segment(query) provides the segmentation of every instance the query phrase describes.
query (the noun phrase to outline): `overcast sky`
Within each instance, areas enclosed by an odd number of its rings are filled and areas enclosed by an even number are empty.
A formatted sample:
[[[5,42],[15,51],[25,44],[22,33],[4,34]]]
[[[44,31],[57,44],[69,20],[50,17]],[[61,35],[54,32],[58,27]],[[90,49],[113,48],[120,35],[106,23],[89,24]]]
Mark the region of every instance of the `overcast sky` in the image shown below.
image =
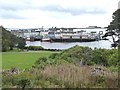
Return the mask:
[[[42,27],[42,26],[46,28],[51,27],[85,27],[93,25],[95,25],[103,27],[108,25],[112,19],[112,14],[118,7],[118,1],[120,0],[0,0],[0,25],[1,25],[7,28],[38,28]]]

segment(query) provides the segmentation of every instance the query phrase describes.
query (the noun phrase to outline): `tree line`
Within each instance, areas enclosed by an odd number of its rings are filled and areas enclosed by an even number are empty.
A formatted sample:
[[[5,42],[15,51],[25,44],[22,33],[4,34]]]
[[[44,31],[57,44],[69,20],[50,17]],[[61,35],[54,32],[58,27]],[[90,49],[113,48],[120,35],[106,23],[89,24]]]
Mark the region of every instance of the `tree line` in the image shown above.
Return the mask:
[[[2,51],[5,52],[8,50],[13,50],[14,47],[17,47],[19,49],[24,49],[25,45],[26,44],[24,39],[19,37],[17,37],[11,33],[11,32],[6,30],[4,27],[0,26],[0,29],[2,33]]]

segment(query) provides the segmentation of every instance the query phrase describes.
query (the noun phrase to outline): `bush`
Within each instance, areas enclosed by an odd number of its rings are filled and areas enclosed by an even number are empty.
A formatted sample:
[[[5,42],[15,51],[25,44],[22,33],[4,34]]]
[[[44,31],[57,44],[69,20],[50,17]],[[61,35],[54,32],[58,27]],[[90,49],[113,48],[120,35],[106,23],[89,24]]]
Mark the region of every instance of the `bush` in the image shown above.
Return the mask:
[[[81,60],[83,58],[87,60],[90,58],[91,57],[89,57],[92,50],[91,48],[87,47],[82,47],[77,45],[69,49],[62,51],[61,53],[56,55],[55,58],[56,59],[61,59],[66,61],[70,63],[79,63]],[[87,52],[88,54],[89,55],[86,54]]]
[[[45,57],[41,57],[43,58],[39,58],[35,63],[35,67],[39,68],[40,69],[44,69],[44,68],[48,63],[47,62],[47,58]]]
[[[92,56],[91,61],[95,63],[93,64],[102,65],[109,67],[113,65],[114,66],[116,66],[120,63],[118,59],[118,50],[116,49],[96,49],[92,50],[91,58]]]
[[[89,65],[101,65],[109,67],[113,66],[116,67],[118,66],[120,62],[119,63],[118,57],[118,53],[117,49],[96,49],[92,50],[92,49],[88,47],[75,46],[73,47],[65,50],[60,53],[55,53],[49,56],[48,59],[43,57],[36,61],[36,64],[43,64],[40,66],[44,65],[42,66],[49,64],[55,64],[70,63],[77,64],[81,64],[81,60],[85,60],[84,61],[83,63]]]
[[[108,65],[107,58],[107,54],[105,49],[95,49],[94,51],[93,49],[92,56],[92,60],[95,64],[107,66]]]
[[[50,55],[49,58],[54,59],[56,58],[54,57],[56,57],[58,53],[54,53]]]
[[[43,50],[44,48],[40,46],[29,46],[25,48],[28,50]]]
[[[22,79],[18,80],[18,85],[17,83],[18,87],[21,87],[23,89],[27,86],[31,85],[30,84],[30,80],[26,78],[20,78]]]

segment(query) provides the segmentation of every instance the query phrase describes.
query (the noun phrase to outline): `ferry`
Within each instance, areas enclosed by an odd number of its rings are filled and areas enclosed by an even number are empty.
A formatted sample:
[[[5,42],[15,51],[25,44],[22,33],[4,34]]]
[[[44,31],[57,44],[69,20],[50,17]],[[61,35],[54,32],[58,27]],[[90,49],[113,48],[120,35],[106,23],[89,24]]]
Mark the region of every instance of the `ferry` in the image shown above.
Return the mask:
[[[65,32],[67,33],[58,33],[54,34],[54,37],[50,37],[51,41],[54,42],[90,42],[98,40],[100,40],[100,35],[95,32],[85,33],[81,32],[83,33],[72,32],[72,33]]]

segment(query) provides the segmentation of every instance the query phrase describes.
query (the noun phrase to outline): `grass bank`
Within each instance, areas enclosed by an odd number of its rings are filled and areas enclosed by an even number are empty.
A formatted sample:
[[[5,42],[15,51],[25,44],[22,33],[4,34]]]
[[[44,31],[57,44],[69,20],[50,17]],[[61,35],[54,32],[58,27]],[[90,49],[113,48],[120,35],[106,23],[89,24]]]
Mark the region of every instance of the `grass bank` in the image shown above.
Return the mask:
[[[43,57],[47,57],[53,53],[57,53],[56,52],[50,51],[32,51],[34,52],[30,51],[32,52],[4,52],[2,55],[2,68],[5,69],[9,69],[13,67],[20,69],[30,68],[38,58]]]
[[[108,70],[101,66],[102,67],[96,68],[99,66],[88,66],[80,67],[79,65],[69,64],[62,64],[58,65],[48,65],[43,69],[32,68],[29,70],[27,70],[18,74],[11,74],[13,75],[5,74],[4,72],[3,77],[3,88],[22,88],[25,84],[25,88],[109,88],[113,88],[113,89],[118,87],[118,72],[113,73],[108,71]],[[101,68],[101,70],[98,69]],[[93,89],[89,89],[91,90]]]

